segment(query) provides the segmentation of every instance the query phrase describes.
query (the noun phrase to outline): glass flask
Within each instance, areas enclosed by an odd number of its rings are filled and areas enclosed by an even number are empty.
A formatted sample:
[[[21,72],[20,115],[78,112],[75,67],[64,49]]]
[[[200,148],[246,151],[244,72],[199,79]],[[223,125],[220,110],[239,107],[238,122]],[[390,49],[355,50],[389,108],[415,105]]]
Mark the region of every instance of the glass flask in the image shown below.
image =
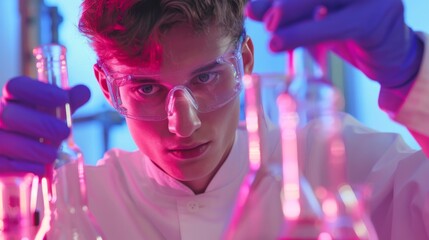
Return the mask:
[[[319,204],[310,186],[299,170],[297,133],[298,117],[295,100],[286,90],[290,80],[288,75],[268,73],[262,74],[244,75],[243,80],[245,91],[244,98],[245,124],[247,132],[248,141],[249,171],[245,177],[238,193],[238,199],[232,213],[232,219],[224,239],[247,239],[249,235],[255,239],[317,239],[323,222]],[[276,216],[260,213],[258,207],[250,215],[248,210],[252,208],[252,204],[257,204],[261,196],[253,196],[251,189],[260,184],[262,178],[269,176],[279,182],[282,187],[281,195],[278,195],[278,202],[274,200],[270,204],[284,211]],[[264,144],[269,144],[270,139],[265,138],[268,124],[267,120],[276,123],[280,123],[282,142],[282,156],[267,164],[262,164],[262,156],[274,156],[269,153],[264,153]],[[256,217],[274,218],[269,227],[263,225],[269,219],[248,220]],[[253,223],[252,229],[240,229],[242,221]],[[271,229],[266,232],[266,228]]]
[[[301,171],[301,164],[299,160],[299,148],[298,133],[299,117],[297,107],[297,103],[293,97],[287,92],[283,92],[278,96],[277,101],[279,112],[279,125],[281,130],[282,148],[282,190],[280,194],[284,220],[282,230],[278,239],[287,240],[301,240],[318,239],[322,231],[323,219],[320,205],[312,189],[307,180]]]
[[[5,240],[14,240],[35,239],[38,231],[37,220],[35,213],[35,209],[38,185],[38,177],[31,173],[9,173],[0,175],[0,239]]]
[[[222,239],[229,240],[239,239],[243,238],[240,234],[238,230],[243,217],[246,217],[244,213],[248,207],[252,187],[259,169],[261,166],[261,141],[260,137],[262,131],[260,127],[261,123],[260,115],[262,110],[261,105],[259,76],[245,75],[242,80],[245,88],[244,100],[245,102],[245,126],[247,130],[248,136],[249,171],[248,172],[241,183],[237,198],[234,208],[231,215],[231,220]]]
[[[61,239],[67,240],[72,239],[76,240],[81,239],[89,240],[94,239],[104,239],[103,235],[95,219],[91,213],[88,207],[86,191],[86,184],[84,170],[84,159],[81,151],[74,141],[72,133],[69,137],[61,143],[58,154],[53,166],[49,166],[48,173],[48,181],[47,198],[49,203],[45,210],[42,225],[46,227],[47,233],[47,239],[52,239],[56,240]],[[54,85],[64,89],[68,89],[68,77],[66,55],[66,47],[56,44],[48,44],[37,47],[32,51],[36,59],[38,77],[39,81]],[[72,122],[70,105],[67,103],[65,106],[57,108],[55,113],[58,118],[64,120],[70,129],[72,128]]]
[[[299,123],[298,104],[295,98],[289,91],[291,82],[297,80],[294,64],[290,63],[287,74],[264,74],[260,75],[261,83],[261,95],[262,103],[266,116],[274,123],[278,125],[281,133],[281,145],[282,153],[279,168],[281,183],[280,202],[282,210],[282,223],[280,223],[280,229],[276,239],[289,240],[303,240],[318,239],[319,235],[322,231],[323,221],[323,216],[320,205],[308,181],[302,173],[300,168],[299,155],[298,127]],[[293,60],[291,56],[290,60]]]
[[[318,239],[368,239],[373,240],[378,239],[371,222],[367,214],[365,205],[366,195],[361,191],[366,186],[352,186],[347,179],[347,169],[346,150],[343,137],[342,110],[344,103],[343,96],[327,77],[326,72],[326,49],[303,49],[303,53],[308,55],[307,64],[316,69],[312,71],[307,67],[302,78],[293,82],[289,90],[297,104],[297,113],[299,117],[299,129],[305,129],[306,133],[300,143],[305,143],[300,150],[306,156],[300,156],[305,160],[300,160],[302,174],[308,181],[313,193],[319,204],[322,216],[322,222]]]

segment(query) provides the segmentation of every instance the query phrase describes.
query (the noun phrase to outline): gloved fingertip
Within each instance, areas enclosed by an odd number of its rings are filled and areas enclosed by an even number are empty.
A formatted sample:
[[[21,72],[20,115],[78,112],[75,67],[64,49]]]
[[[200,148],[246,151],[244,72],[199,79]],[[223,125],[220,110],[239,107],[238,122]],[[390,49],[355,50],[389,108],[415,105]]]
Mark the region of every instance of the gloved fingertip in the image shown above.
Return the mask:
[[[246,15],[251,19],[258,21],[262,21],[263,18],[267,11],[271,6],[272,5],[272,1],[268,0],[252,0],[254,1],[250,1],[246,4],[245,11]]]
[[[69,90],[69,95],[71,107],[73,110],[74,111],[86,103],[90,98],[91,94],[90,90],[87,86],[83,85],[78,85],[76,86],[75,86]]]
[[[28,86],[28,84],[30,81],[34,81],[34,80],[26,76],[16,76],[18,77],[14,77],[7,81],[6,84],[5,84],[2,92],[3,96],[9,97],[15,95],[18,90],[24,86]]]
[[[0,170],[0,174],[10,174],[14,175],[18,173],[18,174],[31,173],[36,175],[39,177],[45,177],[46,173],[46,170],[44,165],[36,163],[23,162],[19,161],[11,160],[5,162],[3,161],[5,160],[0,158]]]
[[[71,131],[69,127],[65,126],[60,129],[58,129],[57,134],[56,136],[53,136],[52,135],[50,144],[56,148],[58,148],[64,139],[65,139],[70,135]],[[56,153],[52,153],[55,155],[53,155],[55,158]],[[48,157],[47,157],[47,159],[53,159]],[[52,157],[51,155],[50,157]]]
[[[46,177],[46,170],[44,166],[38,166],[34,167],[32,170],[31,168],[31,172],[38,176],[40,178]]]
[[[284,47],[284,40],[279,37],[275,35],[273,35],[269,43],[269,47],[271,51],[275,52],[279,52],[280,51],[285,50]]]
[[[279,22],[280,24],[281,10],[278,8],[270,8],[267,12],[263,18],[263,21],[265,24],[267,31],[273,32],[274,31],[278,28]]]

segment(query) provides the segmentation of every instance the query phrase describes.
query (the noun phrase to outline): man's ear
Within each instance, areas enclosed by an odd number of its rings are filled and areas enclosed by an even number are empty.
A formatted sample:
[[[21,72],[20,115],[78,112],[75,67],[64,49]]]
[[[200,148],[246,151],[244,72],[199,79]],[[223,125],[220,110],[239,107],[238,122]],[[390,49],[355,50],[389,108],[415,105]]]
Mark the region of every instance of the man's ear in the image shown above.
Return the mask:
[[[248,36],[247,36],[243,44],[242,49],[243,65],[245,74],[251,74],[253,70],[254,64],[254,47],[252,39]]]
[[[98,64],[94,64],[93,68],[94,72],[94,74],[98,82],[103,93],[105,97],[112,106],[112,101],[110,95],[109,89],[108,89],[106,76],[104,72],[100,67]]]

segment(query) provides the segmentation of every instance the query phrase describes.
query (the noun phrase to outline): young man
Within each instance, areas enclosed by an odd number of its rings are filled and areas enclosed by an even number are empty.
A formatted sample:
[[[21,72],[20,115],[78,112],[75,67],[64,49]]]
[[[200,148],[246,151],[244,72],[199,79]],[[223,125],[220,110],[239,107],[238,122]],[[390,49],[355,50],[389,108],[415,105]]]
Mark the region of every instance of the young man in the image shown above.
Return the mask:
[[[206,1],[122,1],[84,0],[79,28],[88,37],[100,60],[94,66],[95,75],[108,102],[125,116],[131,133],[139,149],[134,153],[116,149],[108,152],[97,167],[86,167],[90,207],[108,239],[221,239],[229,230],[229,225],[243,179],[249,170],[247,136],[245,130],[239,127],[239,104],[238,95],[242,88],[241,77],[252,72],[254,61],[252,40],[246,35],[243,26],[245,1],[220,0]],[[264,19],[268,30],[273,32],[272,49],[278,51],[297,46],[329,40],[334,43],[333,50],[356,65],[359,69],[382,84],[385,99],[400,99],[400,103],[386,108],[415,133],[424,150],[428,139],[428,128],[423,123],[427,109],[414,107],[428,103],[423,97],[427,92],[427,70],[424,66],[419,70],[423,52],[423,41],[403,23],[401,1],[345,1],[337,0],[326,5],[328,12],[324,19],[313,19],[314,9],[318,9],[322,3],[303,1],[255,1],[247,5],[250,16],[255,19]],[[411,151],[396,135],[377,133],[364,127],[349,117],[344,117],[345,139],[348,162],[349,181],[353,184],[366,183],[373,189],[369,207],[371,218],[380,239],[427,239],[429,230],[428,186],[425,179],[429,172],[429,161],[422,151]],[[44,164],[54,161],[57,145],[68,134],[67,129],[59,120],[35,110],[40,105],[53,108],[69,101],[74,109],[83,104],[88,96],[86,89],[80,86],[65,91],[22,77],[10,80],[3,91],[0,123],[0,142],[8,141],[12,147],[0,147],[1,172],[30,171],[43,175]],[[277,175],[269,169],[280,161],[279,131],[269,127],[263,137],[263,152],[262,167],[251,189],[248,206],[244,209],[233,233],[234,239],[276,239],[282,227],[283,219],[279,196],[281,186]],[[352,13],[356,15],[382,10],[393,16],[377,12],[377,16],[390,16],[374,22],[374,31],[367,32],[364,28],[358,28],[351,34],[343,20]],[[311,141],[306,144],[308,159],[317,148],[317,142]],[[327,24],[343,31],[335,32],[331,28],[319,29],[309,23]],[[315,31],[306,31],[308,38],[301,37],[301,26]],[[29,84],[40,91],[25,92]],[[37,142],[40,137],[47,139],[52,145]],[[318,139],[307,131],[308,139]],[[23,120],[22,114],[34,116]],[[403,68],[397,71],[398,62]],[[426,52],[423,62],[428,61]]]

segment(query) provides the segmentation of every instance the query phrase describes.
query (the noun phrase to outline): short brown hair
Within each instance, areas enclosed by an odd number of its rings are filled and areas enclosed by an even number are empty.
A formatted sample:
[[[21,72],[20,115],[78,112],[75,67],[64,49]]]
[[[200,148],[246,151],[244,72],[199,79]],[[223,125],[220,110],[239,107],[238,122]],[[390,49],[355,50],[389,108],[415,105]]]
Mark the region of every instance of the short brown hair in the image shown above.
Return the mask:
[[[82,11],[79,23],[79,30],[88,37],[94,50],[97,54],[100,60],[104,61],[114,58],[122,62],[147,59],[146,52],[157,40],[161,34],[167,31],[174,25],[180,23],[188,23],[198,32],[204,32],[213,24],[221,29],[222,32],[227,36],[238,39],[243,31],[244,21],[244,7],[246,0],[84,0],[82,4]]]

